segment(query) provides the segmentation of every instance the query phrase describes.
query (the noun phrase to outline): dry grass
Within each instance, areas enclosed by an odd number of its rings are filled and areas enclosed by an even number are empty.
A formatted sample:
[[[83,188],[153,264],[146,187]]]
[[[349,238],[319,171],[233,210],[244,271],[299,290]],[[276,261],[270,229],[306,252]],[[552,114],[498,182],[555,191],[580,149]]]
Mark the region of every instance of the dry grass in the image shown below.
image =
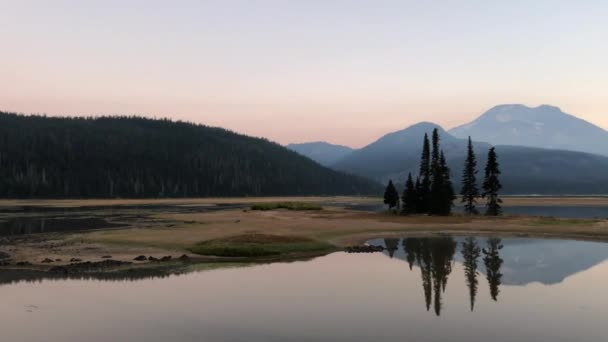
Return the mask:
[[[278,242],[305,239],[341,247],[358,244],[372,238],[385,237],[423,236],[436,234],[497,235],[508,235],[570,238],[608,241],[608,220],[582,220],[523,217],[503,217],[499,218],[473,217],[458,215],[448,217],[404,216],[352,211],[327,206],[323,211],[252,211],[234,210],[186,213],[149,211],[138,209],[139,214],[144,215],[146,220],[137,221],[129,228],[60,235],[55,246],[48,246],[48,241],[32,241],[14,246],[17,252],[11,252],[18,259],[35,263],[47,256],[56,257],[66,260],[73,256],[86,260],[99,260],[100,255],[113,255],[115,259],[129,261],[139,254],[160,256],[165,255],[179,256],[205,241],[227,239],[231,244],[250,243],[238,239],[248,239],[252,236],[272,236],[271,241]],[[354,202],[355,198],[318,198],[323,201]],[[203,204],[197,200],[171,200],[183,204],[190,203]],[[268,202],[276,202],[278,198],[267,198]],[[260,199],[252,199],[252,203],[259,203]],[[305,198],[305,202],[311,202],[311,198]],[[74,201],[80,205],[82,201]],[[246,199],[231,199],[242,201]]]

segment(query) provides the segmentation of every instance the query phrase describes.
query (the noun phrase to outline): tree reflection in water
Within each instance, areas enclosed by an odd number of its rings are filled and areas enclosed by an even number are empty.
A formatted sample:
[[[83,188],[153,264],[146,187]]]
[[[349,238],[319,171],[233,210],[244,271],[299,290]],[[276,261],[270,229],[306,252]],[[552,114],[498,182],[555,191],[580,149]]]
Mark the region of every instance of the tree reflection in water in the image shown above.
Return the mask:
[[[440,316],[443,307],[442,296],[446,289],[449,277],[453,269],[453,265],[457,244],[452,237],[443,237],[439,238],[407,238],[402,241],[406,259],[411,271],[416,264],[420,269],[426,307],[428,312],[433,305],[435,315]],[[503,261],[500,257],[499,252],[503,247],[500,238],[490,238],[487,242],[487,247],[482,250],[479,246],[476,239],[472,237],[467,237],[462,244],[463,267],[465,272],[465,280],[469,290],[470,310],[474,310],[476,296],[478,291],[478,261],[483,251],[485,265],[487,270],[487,278],[490,285],[490,292],[493,299],[497,300],[502,275],[500,271]],[[394,255],[394,244],[391,240],[390,256]]]
[[[477,243],[477,240],[473,237],[468,237],[462,244],[462,250],[461,252],[464,260],[463,265],[465,272],[465,277],[468,289],[469,289],[470,304],[470,308],[471,312],[474,310],[475,300],[478,288],[478,282],[477,278],[478,274],[477,270],[478,264],[478,259],[481,254],[481,250]]]
[[[498,295],[500,292],[499,287],[501,283],[502,273],[499,271],[503,263],[503,259],[500,258],[499,252],[503,247],[501,239],[497,238],[491,238],[487,240],[487,247],[483,249],[484,258],[484,262],[486,269],[486,276],[489,284],[490,292],[491,296],[494,301],[497,301]]]

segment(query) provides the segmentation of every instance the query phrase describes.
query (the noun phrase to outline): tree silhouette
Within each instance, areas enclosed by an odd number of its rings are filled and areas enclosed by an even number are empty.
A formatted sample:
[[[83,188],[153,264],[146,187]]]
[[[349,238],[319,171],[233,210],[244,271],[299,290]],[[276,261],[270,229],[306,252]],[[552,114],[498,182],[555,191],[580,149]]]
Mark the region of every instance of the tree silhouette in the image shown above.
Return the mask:
[[[399,243],[399,239],[395,238],[385,238],[384,241],[386,248],[389,254],[390,258],[393,258],[394,254],[398,249]]]
[[[483,249],[484,258],[484,262],[486,269],[486,275],[489,285],[491,297],[494,301],[497,301],[498,294],[500,293],[499,286],[501,285],[501,281],[502,275],[500,271],[503,261],[500,257],[499,252],[503,247],[501,239],[497,238],[490,238],[487,242],[487,247]]]
[[[485,177],[483,185],[483,191],[482,197],[487,199],[487,205],[486,215],[491,216],[497,216],[501,214],[502,210],[500,204],[502,201],[498,196],[498,192],[501,190],[502,186],[499,179],[500,171],[494,146],[489,150],[487,164],[485,170]]]
[[[431,170],[430,208],[429,213],[432,215],[442,215],[446,216],[450,214],[453,205],[453,201],[455,197],[453,187],[451,180],[450,170],[447,164],[445,156],[442,150],[440,150],[440,137],[437,129],[434,129],[432,139]]]
[[[461,202],[465,204],[464,208],[467,215],[474,215],[478,214],[478,210],[476,208],[476,200],[480,195],[477,185],[476,175],[477,173],[477,162],[471,138],[469,136],[468,142],[467,155],[463,169],[461,194],[462,198]]]
[[[441,204],[439,214],[446,216],[450,215],[455,197],[453,186],[451,179],[450,170],[447,164],[445,156],[442,150],[440,156],[440,168],[443,177],[442,182],[442,187],[441,196],[439,200]]]
[[[456,244],[452,237],[447,237],[443,238],[436,238],[431,240],[431,253],[432,257],[431,272],[433,281],[434,303],[434,309],[437,316],[441,316],[442,304],[441,297],[447,286],[448,277],[452,271],[452,263],[456,248]]]
[[[462,244],[462,251],[461,251],[464,261],[464,266],[466,282],[469,290],[470,302],[470,310],[473,311],[478,287],[478,282],[477,278],[478,274],[477,270],[478,264],[478,259],[481,254],[481,250],[477,243],[476,239],[472,237],[468,237]]]
[[[406,255],[406,259],[409,265],[411,271],[415,262],[419,259],[420,247],[420,238],[405,238],[402,243],[403,245],[404,251]]]
[[[421,240],[420,247],[419,268],[420,266],[425,302],[427,311],[429,311],[432,302],[433,286],[432,268],[433,258],[430,247],[430,239],[426,238]]]
[[[448,277],[452,271],[452,264],[454,255],[456,248],[456,244],[451,236],[441,238],[410,238],[404,239],[403,244],[407,259],[411,269],[415,261],[420,268],[426,308],[429,311],[434,301],[434,311],[437,316],[441,315],[442,303],[441,297],[447,286]]]
[[[406,183],[405,189],[402,196],[403,207],[402,205],[402,213],[408,215],[417,213],[418,208],[418,196],[416,188],[413,181],[411,173],[409,173]]]
[[[420,164],[420,171],[416,186],[419,198],[419,202],[417,206],[418,212],[423,213],[427,213],[430,208],[431,175],[431,159],[430,144],[429,139],[427,134],[425,133],[423,140],[423,145]]]
[[[391,179],[389,182],[386,188],[384,195],[384,204],[386,204],[390,210],[398,206],[399,202],[399,195]]]

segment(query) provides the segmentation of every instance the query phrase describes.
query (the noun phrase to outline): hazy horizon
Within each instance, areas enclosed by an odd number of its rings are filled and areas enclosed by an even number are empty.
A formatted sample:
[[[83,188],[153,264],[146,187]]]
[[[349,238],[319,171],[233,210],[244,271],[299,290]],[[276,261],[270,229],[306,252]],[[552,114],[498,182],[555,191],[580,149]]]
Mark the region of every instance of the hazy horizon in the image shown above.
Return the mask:
[[[547,103],[606,129],[608,125],[608,67],[607,23],[608,3],[600,1],[552,1],[492,3],[478,1],[422,3],[411,1],[177,1],[170,4],[162,1],[25,1],[0,3],[0,35],[5,53],[0,57],[0,110],[51,115],[91,115],[134,114],[170,118],[226,128],[244,134],[264,137],[282,144],[321,141],[360,148],[381,136],[422,121],[431,121],[448,129],[470,121],[497,104],[521,103],[533,107]]]

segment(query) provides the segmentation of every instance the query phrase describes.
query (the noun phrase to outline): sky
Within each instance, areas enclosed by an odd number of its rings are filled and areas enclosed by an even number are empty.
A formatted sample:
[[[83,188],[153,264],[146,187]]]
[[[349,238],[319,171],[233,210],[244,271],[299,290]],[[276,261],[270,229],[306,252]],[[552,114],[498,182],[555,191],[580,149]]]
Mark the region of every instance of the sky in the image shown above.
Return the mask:
[[[100,115],[131,114],[178,119],[227,128],[237,132],[285,143],[321,140],[360,148],[385,134],[421,121],[431,121],[449,128],[468,122],[496,104],[521,103],[531,106],[549,104],[608,129],[608,1],[496,1],[270,0],[166,1],[144,0],[64,1],[0,0],[0,110],[53,115]]]

